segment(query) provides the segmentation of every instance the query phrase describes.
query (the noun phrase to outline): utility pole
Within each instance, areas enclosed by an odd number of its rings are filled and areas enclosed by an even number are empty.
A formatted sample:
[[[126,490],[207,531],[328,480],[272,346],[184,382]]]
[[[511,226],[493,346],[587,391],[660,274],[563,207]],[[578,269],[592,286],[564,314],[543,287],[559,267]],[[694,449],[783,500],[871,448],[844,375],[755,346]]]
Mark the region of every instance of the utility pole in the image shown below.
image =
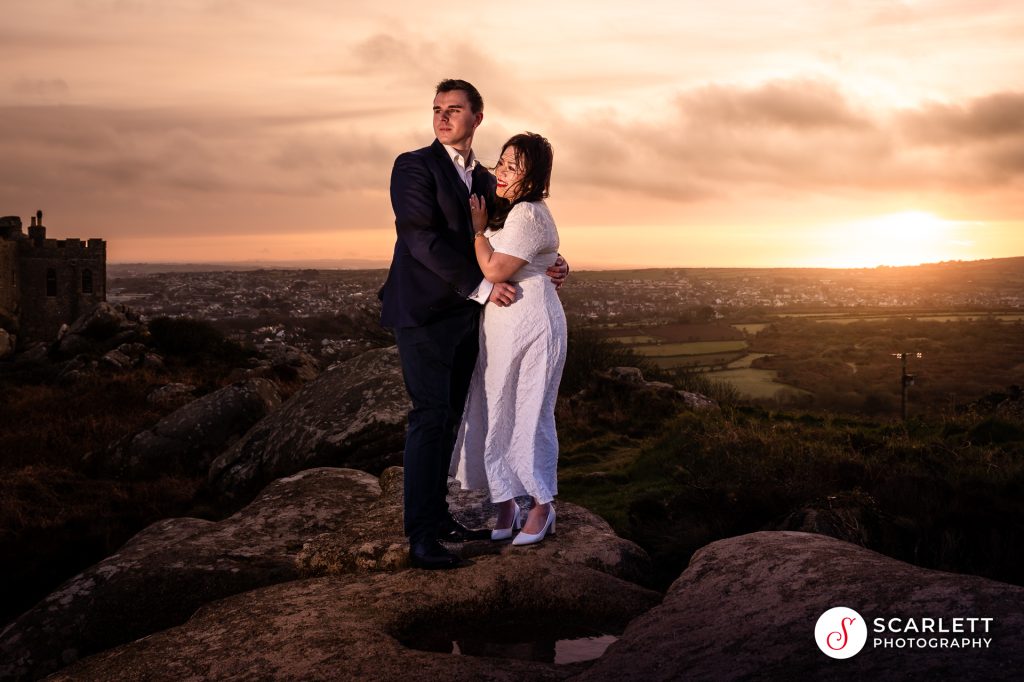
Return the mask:
[[[919,352],[902,352],[898,353],[892,353],[891,355],[901,360],[901,416],[903,421],[906,422],[907,416],[907,397],[908,387],[914,384],[915,375],[907,373],[907,363],[909,357],[914,356],[918,359],[923,358],[923,353]]]

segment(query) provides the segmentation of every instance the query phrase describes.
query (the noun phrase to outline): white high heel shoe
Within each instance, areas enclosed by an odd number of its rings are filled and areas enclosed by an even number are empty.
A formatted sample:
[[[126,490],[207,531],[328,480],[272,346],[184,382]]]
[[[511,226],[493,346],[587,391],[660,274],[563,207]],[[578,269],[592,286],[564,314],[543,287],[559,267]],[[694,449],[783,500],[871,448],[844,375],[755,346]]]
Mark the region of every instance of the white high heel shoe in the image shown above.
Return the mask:
[[[550,507],[545,523],[539,533],[533,534],[521,532],[516,536],[512,543],[513,545],[518,546],[533,544],[540,542],[550,532],[551,536],[555,534],[555,510],[553,504]]]
[[[511,526],[509,528],[499,529],[493,529],[491,532],[491,541],[501,541],[511,539],[516,529],[517,530],[523,527],[520,518],[520,507],[516,504],[513,518]]]

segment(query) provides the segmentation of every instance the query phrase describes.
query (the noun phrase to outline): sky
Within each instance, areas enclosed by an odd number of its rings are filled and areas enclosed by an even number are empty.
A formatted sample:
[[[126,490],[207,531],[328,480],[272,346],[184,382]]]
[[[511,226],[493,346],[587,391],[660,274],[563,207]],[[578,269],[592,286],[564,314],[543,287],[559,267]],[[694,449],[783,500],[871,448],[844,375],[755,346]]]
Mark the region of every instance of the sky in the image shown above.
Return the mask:
[[[50,237],[105,238],[110,262],[219,262],[249,260],[361,259],[388,263],[395,239],[387,183],[397,154],[430,144],[433,88],[443,77],[467,78],[483,93],[486,111],[473,148],[482,160],[493,164],[505,139],[526,129],[548,136],[556,153],[549,205],[559,227],[562,252],[575,267],[866,267],[1024,255],[1024,4],[1017,0],[909,0],[590,2],[574,0],[443,5],[406,0],[373,3],[329,0],[3,0],[0,71],[0,214],[28,218],[41,208]]]

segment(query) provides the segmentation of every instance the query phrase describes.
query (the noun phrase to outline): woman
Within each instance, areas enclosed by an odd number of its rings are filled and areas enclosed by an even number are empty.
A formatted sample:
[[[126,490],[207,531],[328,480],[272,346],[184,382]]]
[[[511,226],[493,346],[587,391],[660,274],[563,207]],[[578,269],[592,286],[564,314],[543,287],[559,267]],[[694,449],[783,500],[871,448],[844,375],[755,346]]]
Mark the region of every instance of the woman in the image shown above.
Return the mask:
[[[557,467],[558,445],[554,420],[554,407],[566,354],[566,321],[559,297],[544,272],[556,261],[559,240],[554,221],[543,199],[548,196],[553,156],[549,142],[539,134],[527,133],[513,137],[504,144],[495,172],[498,187],[494,213],[489,219],[483,198],[474,195],[469,202],[475,230],[475,253],[484,276],[491,282],[515,282],[520,290],[515,303],[507,307],[485,306],[480,327],[480,349],[450,469],[465,489],[488,489],[499,510],[493,541],[508,539],[522,525],[513,545],[534,544],[555,531],[555,512],[552,502],[557,492]],[[523,524],[515,497],[530,495],[535,503]]]

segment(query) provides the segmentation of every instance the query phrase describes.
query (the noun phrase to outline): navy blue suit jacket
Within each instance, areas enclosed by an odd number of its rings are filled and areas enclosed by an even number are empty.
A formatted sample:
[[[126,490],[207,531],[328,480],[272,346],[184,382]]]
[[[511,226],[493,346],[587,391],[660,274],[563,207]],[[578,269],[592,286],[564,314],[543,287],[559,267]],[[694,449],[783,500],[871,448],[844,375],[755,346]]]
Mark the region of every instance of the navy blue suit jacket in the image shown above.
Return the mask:
[[[379,294],[382,301],[381,324],[386,327],[421,326],[464,310],[468,306],[479,307],[478,303],[465,298],[477,288],[483,278],[475,257],[469,202],[470,193],[442,144],[436,140],[431,146],[398,155],[393,168],[390,189],[397,235],[392,263],[386,281]],[[482,165],[477,165],[473,175],[473,193],[483,195],[491,206],[496,180]]]

